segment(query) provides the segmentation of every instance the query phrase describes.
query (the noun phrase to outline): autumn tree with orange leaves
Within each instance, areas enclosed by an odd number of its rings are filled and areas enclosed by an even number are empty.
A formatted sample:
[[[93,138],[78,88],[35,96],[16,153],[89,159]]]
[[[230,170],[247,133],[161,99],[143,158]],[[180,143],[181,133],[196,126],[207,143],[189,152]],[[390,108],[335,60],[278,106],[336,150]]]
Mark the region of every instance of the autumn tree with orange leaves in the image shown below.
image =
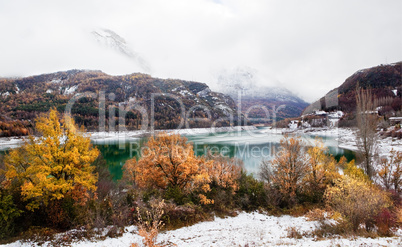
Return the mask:
[[[207,163],[208,165],[207,170],[211,180],[215,182],[219,187],[226,189],[231,189],[233,193],[237,191],[239,187],[238,180],[241,175],[243,165],[243,161],[237,158],[232,158],[226,157],[219,153],[214,153],[208,152],[206,156],[207,160],[213,161]]]
[[[4,182],[5,186],[19,186],[23,200],[27,201],[26,208],[32,211],[42,206],[55,209],[60,206],[61,200],[67,196],[72,199],[77,203],[83,204],[90,198],[90,192],[95,192],[96,188],[97,176],[94,172],[95,167],[90,165],[99,155],[98,149],[93,148],[89,138],[80,134],[72,119],[68,115],[62,120],[56,109],[52,108],[47,115],[43,115],[36,120],[36,130],[43,136],[39,137],[30,136],[28,141],[21,147],[10,151],[6,156],[4,161],[6,166],[5,175],[6,179]]]
[[[210,204],[214,202],[204,194],[211,190],[209,185],[211,179],[208,173],[208,168],[214,162],[205,160],[203,157],[197,157],[194,153],[192,143],[187,143],[187,139],[177,134],[169,135],[166,132],[161,134],[150,138],[144,147],[141,152],[141,157],[138,161],[134,158],[126,162],[125,166],[125,170],[129,173],[131,178],[136,185],[141,188],[151,188],[174,191],[180,193],[187,194],[191,192],[198,191],[201,204]]]

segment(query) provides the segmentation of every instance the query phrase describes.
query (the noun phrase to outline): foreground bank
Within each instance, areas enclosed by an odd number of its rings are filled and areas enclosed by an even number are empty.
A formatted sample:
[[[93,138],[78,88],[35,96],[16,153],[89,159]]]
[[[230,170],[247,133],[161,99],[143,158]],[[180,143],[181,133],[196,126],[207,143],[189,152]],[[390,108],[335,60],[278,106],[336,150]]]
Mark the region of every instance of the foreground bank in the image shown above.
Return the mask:
[[[314,230],[316,230],[319,224],[317,221],[310,221],[305,217],[280,216],[282,217],[271,216],[256,212],[250,213],[241,212],[236,217],[216,218],[212,221],[199,223],[192,226],[180,228],[180,229],[162,232],[158,237],[158,242],[168,244],[180,246],[255,246],[354,246],[398,246],[402,240],[402,229],[397,230],[395,237],[379,238],[368,238],[351,236],[347,237],[343,237],[334,235],[327,238],[320,238],[311,236]],[[138,234],[137,227],[133,226],[125,227],[125,232],[122,237],[114,238],[107,237],[103,240],[73,240],[70,246],[81,247],[102,247],[106,246],[121,247],[128,247],[132,243],[141,243],[142,239]],[[51,246],[58,243],[62,239],[69,235],[75,235],[73,231],[61,234],[55,237],[54,241],[46,241],[40,244],[33,242],[24,242],[20,241],[5,245],[3,247],[15,247],[19,246],[23,247],[34,246]]]

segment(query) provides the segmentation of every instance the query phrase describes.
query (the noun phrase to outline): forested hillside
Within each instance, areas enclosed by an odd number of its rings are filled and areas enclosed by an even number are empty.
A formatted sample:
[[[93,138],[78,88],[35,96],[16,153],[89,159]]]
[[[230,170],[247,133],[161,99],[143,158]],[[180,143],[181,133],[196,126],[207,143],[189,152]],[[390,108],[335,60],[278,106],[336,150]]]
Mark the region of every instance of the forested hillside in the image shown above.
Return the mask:
[[[347,113],[355,112],[356,104],[356,87],[358,86],[365,89],[370,89],[375,99],[379,100],[377,105],[381,107],[378,112],[383,115],[394,115],[401,111],[402,101],[402,62],[385,65],[381,65],[374,67],[360,70],[348,77],[342,85],[332,90],[319,100],[307,107],[304,113],[309,113],[315,110],[323,110],[327,111],[336,110],[341,110]]]
[[[26,135],[32,128],[34,119],[39,113],[48,111],[52,107],[56,107],[59,112],[64,112],[70,101],[75,103],[72,106],[72,114],[77,124],[85,126],[89,130],[98,130],[99,128],[107,130],[140,129],[147,121],[143,121],[142,116],[147,116],[148,124],[151,125],[152,96],[154,93],[154,123],[155,129],[170,129],[178,127],[182,123],[188,123],[188,127],[211,127],[213,121],[220,120],[216,122],[216,126],[226,126],[230,124],[225,118],[232,112],[235,117],[234,122],[237,115],[234,101],[229,97],[219,93],[212,92],[206,84],[202,83],[179,80],[154,78],[148,75],[139,73],[120,76],[111,76],[99,71],[72,70],[23,78],[0,78],[0,136]],[[189,118],[210,118],[204,121],[196,121]],[[102,109],[105,109],[105,121],[101,121]],[[184,113],[188,114],[183,122]],[[100,101],[104,98],[104,104]],[[185,112],[181,111],[184,106]],[[159,94],[168,94],[163,96]]]

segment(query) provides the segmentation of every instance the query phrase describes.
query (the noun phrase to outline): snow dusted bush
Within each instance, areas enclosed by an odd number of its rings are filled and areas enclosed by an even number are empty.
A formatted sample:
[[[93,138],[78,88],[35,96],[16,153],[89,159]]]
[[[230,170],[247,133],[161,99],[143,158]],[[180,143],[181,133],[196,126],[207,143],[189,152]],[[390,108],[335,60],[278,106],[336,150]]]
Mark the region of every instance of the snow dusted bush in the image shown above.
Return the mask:
[[[391,203],[390,200],[384,192],[372,184],[365,181],[352,178],[353,177],[345,176],[336,181],[334,185],[328,188],[325,195],[327,204],[334,210],[342,214],[346,220],[352,224],[352,229],[356,232],[361,224],[365,224],[366,230],[372,228],[374,221],[374,217],[385,208],[389,207]]]

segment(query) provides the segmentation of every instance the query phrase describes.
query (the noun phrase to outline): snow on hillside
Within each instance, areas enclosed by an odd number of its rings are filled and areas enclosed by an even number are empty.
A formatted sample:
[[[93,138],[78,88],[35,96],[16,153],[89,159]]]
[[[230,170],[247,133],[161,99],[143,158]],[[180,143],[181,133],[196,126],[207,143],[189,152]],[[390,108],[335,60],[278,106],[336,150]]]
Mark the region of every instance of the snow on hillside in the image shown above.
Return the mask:
[[[75,86],[68,87],[66,88],[63,94],[65,95],[72,94],[77,90],[78,86],[79,85],[73,85]]]
[[[304,217],[280,216],[282,217],[271,216],[256,212],[250,213],[243,212],[235,217],[221,218],[215,218],[214,221],[202,222],[191,226],[169,231],[162,232],[158,237],[158,242],[174,244],[180,247],[213,246],[315,246],[319,247],[328,246],[399,246],[402,240],[402,232],[400,229],[396,237],[380,238],[368,238],[356,237],[346,238],[336,237],[323,240],[319,240],[313,237],[302,237],[301,239],[289,238],[288,235],[292,227],[302,234],[310,232],[317,228],[318,223],[314,221],[309,221]],[[129,247],[131,243],[141,243],[141,238],[137,233],[135,225],[125,228],[126,232],[121,237],[115,238],[107,238],[103,240],[95,241],[83,241],[73,242],[70,246],[81,247]],[[2,246],[6,247],[20,247],[37,246],[37,244],[30,242],[23,243],[19,241]],[[49,241],[40,246],[49,246]]]

